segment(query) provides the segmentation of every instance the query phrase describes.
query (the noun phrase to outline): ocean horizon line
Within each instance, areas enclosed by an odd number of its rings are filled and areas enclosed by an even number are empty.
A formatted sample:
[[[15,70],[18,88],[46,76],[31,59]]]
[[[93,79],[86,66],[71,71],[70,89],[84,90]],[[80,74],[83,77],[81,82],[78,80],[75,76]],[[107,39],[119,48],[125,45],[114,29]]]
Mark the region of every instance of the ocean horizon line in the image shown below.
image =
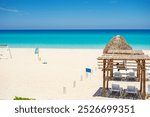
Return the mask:
[[[85,30],[89,31],[87,30],[91,31],[94,30],[92,31],[101,30],[150,30],[150,29],[143,28],[135,29],[134,28],[132,29],[128,28],[130,29],[120,29],[122,28],[118,29],[120,28],[116,29],[110,29],[112,28],[108,29],[95,29],[93,28],[89,29],[91,28],[87,29],[79,29],[81,28],[77,29],[76,28],[72,29],[74,28],[67,29],[63,28],[65,29],[54,29],[56,28],[52,29],[45,29],[47,28],[43,29],[38,28],[36,29],[29,29],[31,28],[27,29],[21,29],[23,28],[19,29],[0,29],[0,31],[4,31],[2,30],[6,31],[4,30],[9,31],[13,31],[14,30],[19,31],[24,30],[25,31],[30,30],[28,31],[34,30],[38,30],[36,31],[40,30],[40,31],[42,30],[46,31],[47,30],[51,30],[49,31],[53,30],[56,31],[54,30],[59,31],[63,30],[61,31],[66,30],[66,31],[73,30],[74,31],[79,30],[80,31]]]

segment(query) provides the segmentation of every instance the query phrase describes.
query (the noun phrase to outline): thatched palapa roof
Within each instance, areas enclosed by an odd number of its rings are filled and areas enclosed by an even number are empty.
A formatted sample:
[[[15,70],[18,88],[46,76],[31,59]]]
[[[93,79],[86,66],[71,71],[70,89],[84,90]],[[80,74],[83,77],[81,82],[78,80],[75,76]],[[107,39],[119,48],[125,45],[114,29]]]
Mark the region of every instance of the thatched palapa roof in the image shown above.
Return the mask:
[[[132,48],[126,41],[122,36],[118,35],[114,37],[111,40],[106,46],[103,51],[103,55],[97,59],[100,60],[109,59],[118,60],[150,60],[150,57],[148,55],[144,55],[143,51],[141,50],[133,50]]]
[[[122,36],[118,35],[114,37],[111,39],[111,40],[106,46],[103,51],[104,54],[107,54],[109,50],[132,50],[132,48],[126,41]]]

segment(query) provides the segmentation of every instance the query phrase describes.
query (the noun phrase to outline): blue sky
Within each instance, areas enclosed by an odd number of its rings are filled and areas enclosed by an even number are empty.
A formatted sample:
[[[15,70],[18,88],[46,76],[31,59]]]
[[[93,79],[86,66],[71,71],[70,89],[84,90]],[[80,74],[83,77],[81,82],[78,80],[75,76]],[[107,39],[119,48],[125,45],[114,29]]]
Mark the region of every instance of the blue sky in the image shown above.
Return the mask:
[[[0,29],[135,29],[146,28],[150,29],[150,0],[0,0]]]

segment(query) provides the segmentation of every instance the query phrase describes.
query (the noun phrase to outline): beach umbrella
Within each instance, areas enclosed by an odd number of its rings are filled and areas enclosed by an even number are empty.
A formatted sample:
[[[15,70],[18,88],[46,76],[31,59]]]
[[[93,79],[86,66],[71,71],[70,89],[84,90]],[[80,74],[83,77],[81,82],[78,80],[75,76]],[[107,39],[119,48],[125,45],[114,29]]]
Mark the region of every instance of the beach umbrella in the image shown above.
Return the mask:
[[[126,41],[122,36],[118,35],[116,37],[115,35],[105,47],[103,51],[104,54],[107,54],[108,52],[108,50],[132,50],[132,48]]]

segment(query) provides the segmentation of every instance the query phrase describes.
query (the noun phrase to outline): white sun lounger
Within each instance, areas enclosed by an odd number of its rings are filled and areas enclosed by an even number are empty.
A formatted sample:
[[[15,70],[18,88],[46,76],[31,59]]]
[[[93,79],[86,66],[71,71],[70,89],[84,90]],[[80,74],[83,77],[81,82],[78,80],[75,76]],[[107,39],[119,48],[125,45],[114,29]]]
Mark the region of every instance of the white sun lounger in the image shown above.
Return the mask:
[[[122,74],[119,72],[115,72],[113,78],[115,80],[121,80],[122,78]]]
[[[112,84],[111,93],[115,92],[120,93],[121,93],[121,89],[119,84]]]
[[[126,78],[128,80],[130,80],[134,81],[136,79],[135,72],[129,72]]]
[[[128,94],[138,94],[138,89],[134,86],[128,86],[126,92]]]

